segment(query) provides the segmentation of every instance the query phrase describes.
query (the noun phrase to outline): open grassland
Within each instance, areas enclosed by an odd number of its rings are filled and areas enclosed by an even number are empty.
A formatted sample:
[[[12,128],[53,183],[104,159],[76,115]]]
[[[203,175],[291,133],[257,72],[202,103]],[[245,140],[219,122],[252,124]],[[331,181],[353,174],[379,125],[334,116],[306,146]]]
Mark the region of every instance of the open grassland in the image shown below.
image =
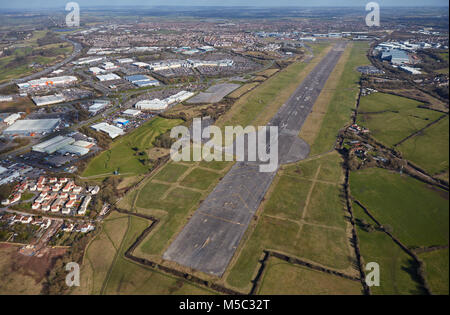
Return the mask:
[[[371,288],[372,294],[379,295],[400,295],[423,294],[419,284],[416,280],[415,266],[413,264],[413,259],[385,233],[377,230],[369,231],[363,228],[362,224],[367,224],[376,225],[360,206],[354,203],[353,207],[362,258],[365,264],[372,262],[378,263],[380,267],[380,286]]]
[[[350,184],[352,196],[360,201],[374,216],[382,225],[388,225],[392,227],[394,235],[408,247],[416,247],[440,245],[447,245],[449,238],[449,219],[448,192],[427,185],[408,176],[402,176],[396,173],[382,169],[368,169],[350,173]]]
[[[261,126],[266,125],[269,120],[275,115],[277,111],[289,98],[303,80],[308,74],[326,54],[331,47],[327,46],[328,49],[324,49],[308,63],[300,62],[293,63],[270,78],[261,84],[253,90],[239,99],[228,112],[219,119],[216,124],[220,127],[224,127],[225,125],[240,126]]]
[[[145,160],[142,156],[137,153],[144,152],[153,147],[153,140],[159,135],[164,133],[182,122],[181,120],[170,120],[158,117],[146,123],[140,127],[115,141],[108,150],[103,152],[92,160],[84,171],[82,176],[86,177],[97,176],[107,174],[111,174],[118,170],[121,174],[134,175],[139,175],[147,172],[151,166]]]
[[[360,282],[346,279],[333,275],[321,272],[297,265],[290,264],[275,258],[270,258],[267,264],[262,280],[258,294],[265,295],[360,295],[362,292],[362,287]]]
[[[81,271],[81,276],[80,287],[75,288],[72,292],[72,294],[93,294],[97,295],[101,293],[102,287],[110,268],[117,256],[122,240],[125,235],[128,225],[129,217],[116,213],[112,213],[104,223],[102,227],[102,230],[88,246],[86,250]]]
[[[128,223],[126,233],[118,249],[117,255],[103,284],[102,294],[159,294],[163,295],[170,294],[186,294],[199,295],[212,294],[212,292],[194,285],[182,280],[162,273],[144,266],[139,265],[126,259],[124,253],[149,224],[147,220],[135,217],[128,217]]]
[[[256,73],[257,76],[262,76],[268,78],[270,77],[279,71],[280,70],[276,68],[273,68],[269,69]]]
[[[257,82],[252,82],[254,83],[249,83],[242,86],[227,96],[230,98],[236,99],[239,98],[259,85],[259,83]]]
[[[434,125],[426,129],[419,134],[409,139],[397,147],[402,152],[404,157],[425,170],[431,174],[441,173],[444,171],[448,171],[449,165],[449,118],[447,117],[441,121]]]
[[[53,64],[67,56],[73,51],[73,47],[71,44],[64,42],[39,46],[37,40],[44,37],[47,31],[36,31],[30,39],[24,41],[20,46],[22,47],[15,48],[13,54],[9,56],[0,57],[0,83],[11,79],[18,78],[31,74],[36,71],[41,70],[42,66]],[[32,55],[32,51],[40,50],[41,54]],[[39,64],[40,66],[33,68],[29,66],[33,64]]]
[[[189,214],[196,210],[200,201],[205,199],[219,181],[226,173],[233,163],[229,162],[203,162],[194,163],[178,163],[172,162],[166,165],[156,174],[135,191],[135,193],[131,192],[120,205],[123,208],[156,217],[160,221],[153,231],[142,243],[138,248],[136,252],[137,256],[151,257],[160,256],[169,244],[171,239],[179,232],[187,221]]]
[[[34,273],[30,270],[25,270],[16,265],[13,256],[17,255],[18,248],[15,246],[7,246],[0,244],[0,295],[39,295],[42,289],[42,281],[36,281]]]
[[[356,100],[359,90],[360,73],[355,69],[359,66],[369,64],[366,55],[369,44],[361,42],[356,42],[352,44],[350,54],[341,75],[338,83],[326,109],[326,114],[321,120],[321,125],[320,130],[314,137],[311,147],[311,154],[314,155],[329,151],[333,148],[338,132],[344,125],[350,121],[352,111],[355,107]],[[322,97],[331,97],[326,95]]]
[[[425,264],[426,277],[431,288],[432,293],[438,295],[449,295],[449,249],[445,249],[421,254],[420,253],[419,257]]]
[[[344,205],[341,196],[342,172],[340,157],[334,152],[320,159],[307,161],[284,167],[277,176],[262,207],[262,213],[257,223],[250,228],[246,235],[246,241],[241,246],[230,270],[226,275],[226,280],[229,285],[242,290],[249,289],[250,282],[254,276],[263,250],[274,250],[351,275],[356,274],[353,268],[354,256],[349,243],[348,225]]]
[[[389,94],[381,93],[376,93],[363,97],[361,99],[357,123],[370,129],[371,133],[376,139],[389,146],[393,146],[413,133],[419,130],[439,118],[442,114],[438,112],[417,107],[425,104],[410,99]]]

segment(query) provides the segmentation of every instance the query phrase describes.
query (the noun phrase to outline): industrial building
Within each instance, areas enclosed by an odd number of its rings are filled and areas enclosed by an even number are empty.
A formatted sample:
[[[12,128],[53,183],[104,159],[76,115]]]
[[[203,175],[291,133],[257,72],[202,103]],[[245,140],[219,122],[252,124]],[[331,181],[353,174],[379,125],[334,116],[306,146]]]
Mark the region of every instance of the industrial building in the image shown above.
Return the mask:
[[[113,73],[108,73],[110,74],[101,75],[97,75],[97,78],[102,82],[107,81],[120,80],[121,78],[121,77]]]
[[[58,153],[63,154],[69,153],[70,154],[74,154],[79,156],[83,156],[89,153],[90,150],[88,148],[82,147],[73,144],[71,145],[67,145],[63,147],[58,150]]]
[[[76,61],[72,62],[73,64],[78,65],[83,65],[92,63],[97,62],[99,62],[103,60],[103,57],[85,57],[87,58],[82,58]]]
[[[58,77],[54,77],[50,78],[44,77],[39,79],[33,80],[23,83],[19,83],[16,85],[20,88],[18,89],[29,88],[42,87],[51,86],[55,86],[73,83],[77,81],[77,77],[73,76],[62,76]]]
[[[75,141],[73,138],[61,136],[57,136],[57,137],[51,139],[34,146],[32,148],[33,151],[44,153],[51,154],[66,146],[74,143]]]
[[[52,154],[56,152],[63,154],[67,153],[74,154],[80,156],[86,155],[95,144],[89,142],[83,141],[75,141],[73,137],[58,136],[32,147],[32,151],[39,152],[48,154]]]
[[[123,112],[123,115],[135,117],[141,114],[142,112],[139,110],[127,109],[127,110]]]
[[[406,64],[404,63],[409,63],[410,61],[409,55],[405,51],[397,49],[390,49],[392,50],[383,51],[381,55],[381,59],[384,60],[390,61],[392,64],[397,65]]]
[[[9,126],[13,124],[19,119],[20,119],[21,115],[17,113],[15,113],[10,115],[4,119],[4,123],[8,125]]]
[[[126,119],[120,118],[118,118],[114,120],[114,123],[118,125],[125,126],[130,123],[130,121]]]
[[[399,68],[408,73],[414,75],[418,75],[423,73],[420,70],[420,69],[407,66],[403,66],[405,65],[399,67]]]
[[[104,109],[105,108],[110,105],[110,101],[106,100],[95,100],[93,106],[92,104],[89,108],[89,112],[94,115],[96,115],[99,111]]]
[[[133,76],[129,76],[125,77],[126,80],[130,82],[139,87],[155,86],[159,86],[160,84],[161,83],[152,77],[145,75],[131,75]]]
[[[124,134],[124,132],[121,128],[114,126],[108,124],[103,122],[95,125],[92,125],[91,128],[97,131],[100,131],[106,133],[113,139],[114,139]]]
[[[150,110],[158,111],[166,109],[168,106],[173,104],[182,102],[192,97],[195,93],[190,92],[186,91],[182,91],[178,93],[167,98],[163,100],[157,99],[140,101],[134,105],[137,109],[146,110]]]
[[[61,94],[54,94],[56,95],[38,96],[32,97],[33,102],[38,106],[43,106],[55,104],[60,103],[65,101],[65,97]]]
[[[19,120],[5,130],[2,134],[9,135],[30,135],[34,133],[40,134],[47,133],[54,131],[58,127],[60,123],[60,119],[37,119],[35,120]]]

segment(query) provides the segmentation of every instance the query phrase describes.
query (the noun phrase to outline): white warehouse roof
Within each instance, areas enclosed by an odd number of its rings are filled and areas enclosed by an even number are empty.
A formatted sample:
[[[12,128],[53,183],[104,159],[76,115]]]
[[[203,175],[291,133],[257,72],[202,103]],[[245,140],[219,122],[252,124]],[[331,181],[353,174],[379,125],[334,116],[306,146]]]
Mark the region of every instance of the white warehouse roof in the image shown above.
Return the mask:
[[[36,133],[40,133],[53,131],[60,123],[60,119],[39,119],[35,120],[19,120],[9,127],[3,132],[6,134],[16,134],[22,133],[26,134],[35,132]]]
[[[97,131],[101,131],[106,133],[113,139],[124,134],[124,132],[121,128],[114,126],[108,124],[103,122],[92,126],[90,127]]]

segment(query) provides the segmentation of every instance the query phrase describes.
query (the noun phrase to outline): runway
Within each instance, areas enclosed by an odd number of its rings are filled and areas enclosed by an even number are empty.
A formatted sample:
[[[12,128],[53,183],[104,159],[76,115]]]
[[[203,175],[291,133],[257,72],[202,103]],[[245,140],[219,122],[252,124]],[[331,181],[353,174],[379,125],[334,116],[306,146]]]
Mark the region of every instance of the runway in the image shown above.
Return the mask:
[[[182,231],[172,243],[164,254],[163,258],[200,271],[217,276],[222,276],[231,260],[242,238],[272,182],[277,172],[263,173],[259,172],[259,164],[255,162],[237,162],[219,183],[197,210]],[[280,164],[290,163],[304,159],[309,155],[309,147],[298,135],[316,100],[346,47],[346,43],[341,42],[336,44],[331,50],[316,66],[303,81],[286,103],[279,110],[268,125],[279,127],[279,137],[278,141]]]

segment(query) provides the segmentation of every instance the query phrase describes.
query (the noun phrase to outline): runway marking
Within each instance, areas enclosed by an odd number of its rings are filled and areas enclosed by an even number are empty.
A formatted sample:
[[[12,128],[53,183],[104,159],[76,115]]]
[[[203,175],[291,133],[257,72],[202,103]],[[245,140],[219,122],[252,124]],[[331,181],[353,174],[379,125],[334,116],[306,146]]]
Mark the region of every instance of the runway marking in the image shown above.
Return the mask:
[[[244,224],[237,222],[236,222],[219,217],[209,214],[205,213],[201,211],[198,211],[199,214],[216,219],[224,222],[233,224],[243,226]]]

